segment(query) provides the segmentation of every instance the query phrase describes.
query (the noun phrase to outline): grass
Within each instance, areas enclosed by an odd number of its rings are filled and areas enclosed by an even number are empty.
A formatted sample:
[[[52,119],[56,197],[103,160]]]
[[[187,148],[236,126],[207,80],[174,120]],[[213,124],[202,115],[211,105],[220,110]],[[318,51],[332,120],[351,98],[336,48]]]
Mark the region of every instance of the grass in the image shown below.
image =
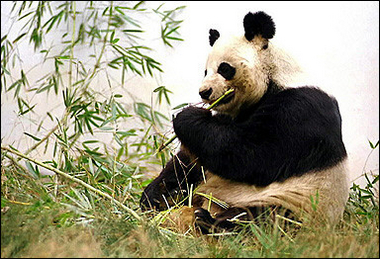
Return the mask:
[[[1,232],[1,257],[176,257],[310,257],[379,257],[379,221],[378,198],[367,194],[376,191],[376,178],[370,181],[369,176],[365,176],[368,181],[365,187],[353,186],[343,219],[338,226],[332,229],[321,228],[317,226],[310,228],[303,228],[293,237],[282,235],[278,230],[263,226],[248,224],[243,232],[233,235],[224,235],[215,237],[178,234],[155,224],[138,209],[138,197],[142,190],[142,186],[133,190],[137,198],[127,200],[126,205],[133,209],[141,217],[140,221],[105,198],[85,190],[76,183],[62,178],[59,182],[59,190],[56,196],[52,195],[54,188],[54,176],[45,176],[33,177],[27,170],[23,171],[21,164],[9,163],[2,159]],[[105,190],[115,188],[110,184],[97,185]],[[121,198],[114,194],[115,199]]]

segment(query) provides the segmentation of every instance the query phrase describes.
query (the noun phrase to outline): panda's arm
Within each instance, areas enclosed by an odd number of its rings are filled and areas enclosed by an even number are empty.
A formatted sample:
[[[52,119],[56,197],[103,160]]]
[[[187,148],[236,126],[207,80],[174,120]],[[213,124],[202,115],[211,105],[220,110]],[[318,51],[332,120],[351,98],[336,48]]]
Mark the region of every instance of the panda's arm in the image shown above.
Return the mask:
[[[208,155],[214,151],[219,151],[229,149],[237,140],[242,138],[241,133],[239,129],[229,116],[217,115],[219,116],[213,116],[209,110],[190,106],[179,113],[173,121],[173,126],[174,130],[182,144],[198,157],[203,157]]]
[[[241,166],[248,163],[252,157],[250,149],[244,144],[245,138],[244,130],[232,121],[231,117],[221,115],[213,116],[210,111],[202,108],[192,107],[188,107],[178,114],[173,121],[174,130],[182,144],[192,153],[198,157],[200,163],[207,169],[215,173],[230,179],[239,180],[243,181],[247,176],[244,171],[241,176],[233,173],[237,168],[236,166]],[[248,177],[252,178],[252,172]]]

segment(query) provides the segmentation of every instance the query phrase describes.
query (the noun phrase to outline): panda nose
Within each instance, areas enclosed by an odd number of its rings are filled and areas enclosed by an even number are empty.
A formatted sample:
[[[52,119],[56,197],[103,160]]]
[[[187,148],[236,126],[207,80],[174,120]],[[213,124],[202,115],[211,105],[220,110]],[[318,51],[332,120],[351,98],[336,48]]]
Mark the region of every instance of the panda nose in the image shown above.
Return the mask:
[[[204,99],[208,100],[208,99],[210,96],[213,90],[211,89],[213,88],[209,88],[209,89],[201,91],[199,93],[202,99]]]

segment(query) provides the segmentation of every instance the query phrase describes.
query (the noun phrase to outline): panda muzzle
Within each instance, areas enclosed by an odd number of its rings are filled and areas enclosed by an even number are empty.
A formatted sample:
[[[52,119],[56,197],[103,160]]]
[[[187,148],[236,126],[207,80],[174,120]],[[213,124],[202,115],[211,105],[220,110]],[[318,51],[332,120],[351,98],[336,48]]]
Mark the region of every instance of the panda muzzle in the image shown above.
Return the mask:
[[[211,95],[213,91],[213,90],[214,89],[210,88],[199,92],[199,96],[200,95],[202,99],[207,100],[209,100],[209,98]]]

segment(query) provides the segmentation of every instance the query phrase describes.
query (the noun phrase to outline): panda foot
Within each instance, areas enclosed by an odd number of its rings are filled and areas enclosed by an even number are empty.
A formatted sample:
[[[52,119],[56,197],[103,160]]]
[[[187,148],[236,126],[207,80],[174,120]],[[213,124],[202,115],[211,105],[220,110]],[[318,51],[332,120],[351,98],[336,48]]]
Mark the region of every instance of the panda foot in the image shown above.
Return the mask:
[[[195,222],[195,226],[201,230],[202,234],[220,233],[226,231],[231,231],[235,229],[236,225],[225,218],[213,218],[210,214],[210,212],[202,208],[198,208],[194,210]]]
[[[209,211],[206,210],[202,208],[196,208],[194,212],[195,222],[195,226],[201,230],[202,234],[207,234],[212,233],[213,226],[216,221],[210,214]]]

